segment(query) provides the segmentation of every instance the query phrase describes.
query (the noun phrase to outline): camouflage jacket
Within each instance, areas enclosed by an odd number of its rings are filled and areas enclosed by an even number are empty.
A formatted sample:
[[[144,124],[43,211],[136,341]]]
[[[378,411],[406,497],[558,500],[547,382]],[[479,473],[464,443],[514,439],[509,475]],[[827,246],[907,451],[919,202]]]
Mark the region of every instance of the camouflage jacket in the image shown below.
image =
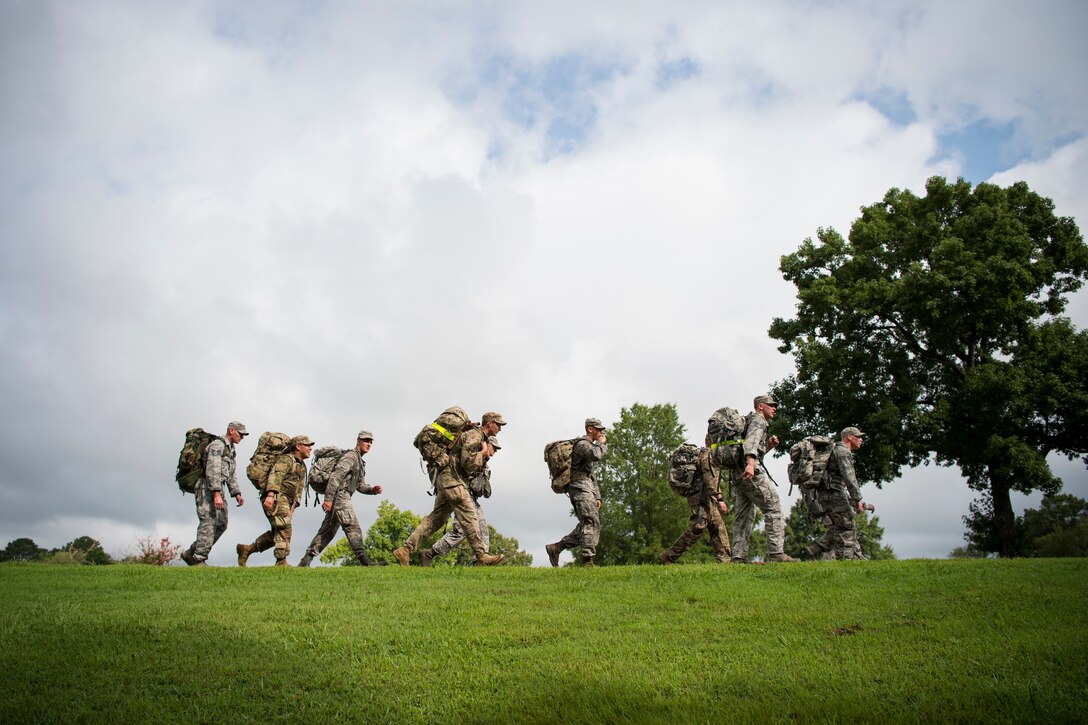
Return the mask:
[[[832,449],[827,468],[827,481],[830,488],[845,490],[852,504],[856,504],[862,500],[862,494],[855,474],[853,462],[854,457],[848,446],[838,440]]]
[[[373,488],[365,483],[366,463],[357,449],[350,449],[341,456],[329,477],[325,494],[327,500],[334,500],[338,494],[345,493],[349,497],[357,491],[361,493],[369,493]]]
[[[466,484],[485,471],[489,457],[486,448],[486,437],[481,428],[472,428],[467,430],[458,437],[452,452],[456,473]]]
[[[271,492],[288,497],[293,507],[299,504],[305,487],[306,467],[304,461],[299,460],[294,453],[283,453],[276,459],[269,474],[263,493]]]
[[[721,468],[715,465],[709,448],[702,448],[696,462],[696,472],[703,484],[700,496],[704,495],[709,502],[716,502],[722,500],[722,495],[720,485]]]
[[[208,444],[206,451],[206,461],[203,478],[198,482],[198,486],[203,486],[212,492],[222,492],[225,486],[228,490],[231,497],[237,497],[241,493],[238,487],[236,477],[236,457],[235,446],[217,437]]]
[[[586,481],[590,482],[597,498],[600,498],[595,475],[596,468],[600,461],[607,453],[607,444],[590,441],[588,437],[584,436],[577,440],[572,449],[571,466],[571,485]]]

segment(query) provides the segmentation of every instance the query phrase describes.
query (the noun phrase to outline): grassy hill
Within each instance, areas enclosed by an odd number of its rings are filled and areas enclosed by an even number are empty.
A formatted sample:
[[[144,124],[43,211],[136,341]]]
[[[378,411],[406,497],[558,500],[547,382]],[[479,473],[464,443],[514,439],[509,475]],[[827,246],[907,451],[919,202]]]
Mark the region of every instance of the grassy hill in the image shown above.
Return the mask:
[[[125,566],[77,567],[9,564],[0,566],[0,710],[4,721],[175,722],[247,721],[452,722],[734,722],[775,720],[1084,721],[1088,708],[1088,560],[933,560],[744,566],[603,567],[592,570],[512,568],[402,569],[398,567],[296,570]]]

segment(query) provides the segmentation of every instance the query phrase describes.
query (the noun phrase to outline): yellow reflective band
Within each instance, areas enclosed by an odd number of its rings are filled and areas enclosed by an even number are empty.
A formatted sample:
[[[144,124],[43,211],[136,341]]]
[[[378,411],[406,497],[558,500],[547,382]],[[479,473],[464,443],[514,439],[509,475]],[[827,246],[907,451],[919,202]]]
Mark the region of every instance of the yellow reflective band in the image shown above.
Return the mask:
[[[744,443],[745,439],[739,439],[737,440],[728,440],[721,443],[713,443],[711,446],[711,450],[715,449],[718,445],[740,445]]]
[[[451,441],[455,440],[455,436],[439,424],[436,422],[432,422],[431,425]]]

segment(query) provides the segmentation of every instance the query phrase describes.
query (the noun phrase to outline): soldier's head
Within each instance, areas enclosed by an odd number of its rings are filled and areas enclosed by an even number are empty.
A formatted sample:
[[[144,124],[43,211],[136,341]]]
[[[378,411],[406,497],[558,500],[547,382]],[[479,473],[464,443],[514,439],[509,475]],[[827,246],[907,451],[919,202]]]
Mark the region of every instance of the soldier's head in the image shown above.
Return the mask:
[[[595,441],[600,439],[605,434],[606,428],[599,418],[591,417],[585,420],[585,429],[587,437],[591,440]]]
[[[310,437],[306,435],[299,435],[290,440],[289,445],[294,455],[300,460],[304,460],[310,456],[314,443]]]
[[[857,428],[852,426],[843,429],[841,433],[841,441],[852,451],[859,449],[863,444],[863,438],[864,434]]]
[[[488,457],[493,457],[497,451],[501,449],[501,446],[497,437],[493,435],[487,437],[488,451]]]
[[[493,436],[498,434],[506,423],[501,414],[497,412],[492,411],[484,414],[482,418],[481,429],[486,436]]]
[[[758,395],[753,402],[754,410],[765,418],[765,420],[772,420],[779,404],[771,395]]]
[[[238,444],[248,433],[245,426],[241,423],[237,421],[233,421],[228,424],[226,439],[232,444]]]
[[[370,449],[372,447],[373,439],[372,433],[366,430],[361,430],[357,436],[357,449],[359,453],[365,455]]]

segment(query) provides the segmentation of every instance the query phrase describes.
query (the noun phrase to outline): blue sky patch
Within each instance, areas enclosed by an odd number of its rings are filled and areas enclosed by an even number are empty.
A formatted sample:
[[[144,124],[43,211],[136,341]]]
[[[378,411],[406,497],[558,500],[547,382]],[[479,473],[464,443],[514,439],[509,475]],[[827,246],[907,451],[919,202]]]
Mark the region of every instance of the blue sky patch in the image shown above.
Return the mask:
[[[897,126],[905,126],[917,121],[917,116],[912,105],[904,92],[887,87],[883,87],[871,93],[860,93],[855,96],[857,100],[866,102]]]
[[[1029,158],[1026,152],[1019,151],[1013,141],[1017,129],[1014,122],[998,123],[988,120],[979,120],[957,130],[938,136],[940,148],[936,157],[945,158],[956,156],[961,160],[962,167],[960,173],[964,178],[974,184],[986,181],[997,172],[1005,170]]]
[[[701,71],[699,64],[693,59],[685,57],[675,59],[665,60],[656,67],[656,85],[658,90],[665,91],[683,81],[698,75]]]

